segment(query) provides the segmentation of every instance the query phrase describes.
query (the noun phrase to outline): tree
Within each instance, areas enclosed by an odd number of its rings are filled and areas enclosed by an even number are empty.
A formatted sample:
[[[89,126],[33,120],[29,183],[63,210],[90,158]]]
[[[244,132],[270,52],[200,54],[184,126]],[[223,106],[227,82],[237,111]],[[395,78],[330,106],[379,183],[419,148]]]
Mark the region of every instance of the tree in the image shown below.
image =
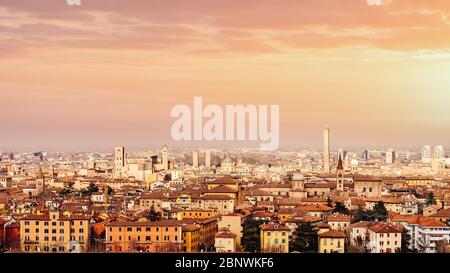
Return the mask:
[[[401,238],[401,253],[409,253],[411,252],[410,247],[411,241],[411,237],[408,232],[405,228],[402,229]]]
[[[70,182],[72,183],[70,183],[64,187],[64,188],[59,194],[64,197],[65,196],[66,196],[72,193],[73,191],[74,193],[74,183]]]
[[[339,213],[349,215],[350,213],[350,212],[345,205],[340,202],[336,202],[333,212],[335,213]]]
[[[94,193],[99,191],[98,186],[93,182],[91,182],[88,187],[88,189],[87,189],[90,194]]]
[[[318,251],[318,236],[317,231],[308,221],[307,223],[302,223],[298,224],[292,240],[290,243],[290,251],[296,251],[300,252],[305,253],[305,252],[314,253]]]
[[[375,205],[373,211],[374,217],[376,221],[384,221],[386,220],[388,216],[388,212],[383,202],[381,201],[380,201],[376,204]]]
[[[81,196],[87,197],[93,195],[91,194],[99,191],[98,187],[94,182],[90,182],[89,186],[88,187],[81,190],[80,192]]]
[[[261,220],[256,220],[249,218],[247,219],[246,219],[243,225],[243,233],[242,242],[241,242],[245,252],[260,252],[260,227],[264,222]]]
[[[424,204],[422,203],[421,202],[418,206],[418,214],[423,214],[423,212]]]
[[[434,193],[433,192],[429,192],[428,195],[428,197],[426,203],[428,206],[431,205],[436,205],[437,203],[434,197]]]
[[[388,213],[386,208],[383,202],[381,201],[376,204],[375,205],[373,210],[367,210],[367,211],[360,208],[355,212],[353,213],[353,217],[352,222],[355,223],[362,221],[386,221],[388,216]]]
[[[369,219],[369,216],[366,211],[360,208],[353,213],[352,223],[355,223],[363,221],[371,221],[371,219]]]
[[[150,222],[156,222],[160,220],[161,218],[161,214],[160,212],[156,212],[153,205],[152,205],[150,210],[147,216],[147,218],[148,218]]]

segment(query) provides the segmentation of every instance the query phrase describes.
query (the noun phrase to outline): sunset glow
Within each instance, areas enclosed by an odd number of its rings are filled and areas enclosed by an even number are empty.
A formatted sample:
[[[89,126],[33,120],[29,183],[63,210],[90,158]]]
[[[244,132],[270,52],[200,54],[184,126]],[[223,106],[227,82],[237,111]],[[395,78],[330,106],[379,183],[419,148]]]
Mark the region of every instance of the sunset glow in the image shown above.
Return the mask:
[[[380,5],[369,5],[366,0],[317,0],[311,1],[289,0],[257,0],[235,1],[231,5],[229,0],[161,1],[82,0],[82,6],[69,6],[63,1],[47,0],[35,1],[0,0],[0,98],[2,103],[0,149],[64,149],[107,148],[118,143],[126,144],[131,148],[140,148],[170,142],[171,108],[178,104],[191,104],[194,96],[202,96],[206,104],[251,104],[280,105],[280,147],[299,147],[320,144],[323,124],[330,124],[335,145],[351,147],[361,145],[409,145],[440,144],[449,145],[450,121],[450,1],[434,0],[383,0]]]

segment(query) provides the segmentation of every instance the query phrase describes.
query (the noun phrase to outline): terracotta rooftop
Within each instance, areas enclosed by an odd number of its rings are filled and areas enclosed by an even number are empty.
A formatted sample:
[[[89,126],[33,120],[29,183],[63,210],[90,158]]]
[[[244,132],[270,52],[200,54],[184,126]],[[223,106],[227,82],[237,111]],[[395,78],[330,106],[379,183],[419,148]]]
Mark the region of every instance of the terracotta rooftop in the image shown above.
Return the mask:
[[[261,230],[266,231],[290,231],[290,228],[286,226],[279,224],[266,224],[261,226]]]
[[[238,190],[225,185],[222,185],[218,186],[208,190],[207,193],[237,193],[238,191]]]
[[[207,184],[230,184],[234,185],[238,183],[239,182],[235,180],[230,177],[226,176],[224,177],[222,177],[217,179],[210,182],[207,182]]]
[[[319,237],[324,238],[345,238],[345,233],[343,231],[333,230],[332,229],[320,234],[319,233]]]
[[[350,222],[352,218],[351,216],[343,214],[337,213],[338,214],[331,215],[327,217],[327,221],[330,222]]]
[[[372,225],[371,224],[368,228],[376,233],[401,233],[401,230],[395,226],[390,224],[384,223],[377,223]]]
[[[446,209],[444,209],[440,210],[436,213],[432,215],[430,215],[430,217],[443,218],[450,218],[450,208]]]

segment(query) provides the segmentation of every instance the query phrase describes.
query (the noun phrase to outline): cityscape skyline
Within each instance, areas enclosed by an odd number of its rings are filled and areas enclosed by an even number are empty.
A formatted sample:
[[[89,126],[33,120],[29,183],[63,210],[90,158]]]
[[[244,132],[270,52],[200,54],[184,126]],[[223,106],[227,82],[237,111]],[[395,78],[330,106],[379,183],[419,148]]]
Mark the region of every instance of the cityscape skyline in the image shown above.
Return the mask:
[[[450,0],[46,0],[32,1],[0,0],[0,256],[15,257],[33,265],[53,265],[42,257],[68,253],[90,260],[83,264],[99,264],[103,270],[131,270],[154,264],[168,272],[249,271],[288,272],[301,264],[320,265],[329,258],[332,271],[338,263],[352,266],[351,256],[367,257],[369,263],[375,253],[393,257],[404,272],[415,263],[400,261],[403,257],[450,253]],[[2,265],[21,265],[6,258]],[[360,271],[369,267],[352,267]]]

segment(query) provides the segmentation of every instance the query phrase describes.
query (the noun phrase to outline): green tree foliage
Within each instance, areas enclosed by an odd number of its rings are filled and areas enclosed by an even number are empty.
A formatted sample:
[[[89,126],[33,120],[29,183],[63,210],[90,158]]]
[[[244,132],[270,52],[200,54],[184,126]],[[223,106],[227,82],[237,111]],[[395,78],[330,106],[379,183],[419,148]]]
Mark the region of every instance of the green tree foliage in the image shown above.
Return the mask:
[[[383,221],[387,220],[388,214],[388,212],[383,202],[381,201],[379,201],[374,207],[373,211],[374,213],[375,220],[379,221]]]
[[[431,205],[436,205],[437,203],[434,196],[433,192],[429,192],[428,195],[426,203],[428,206]]]
[[[411,242],[411,237],[406,229],[404,229],[402,230],[401,239],[401,253],[408,253],[413,252],[409,249]]]
[[[297,251],[303,253],[314,253],[318,251],[318,238],[317,229],[309,223],[301,223],[298,224],[292,240],[290,243],[290,251]]]
[[[260,252],[260,226],[265,222],[261,220],[256,220],[248,218],[244,223],[243,226],[243,233],[242,242],[241,242],[245,252]]]
[[[63,190],[59,193],[61,197],[62,196],[64,197],[68,195],[69,195],[75,191],[74,188],[74,183],[69,183],[71,184],[66,185]]]
[[[99,189],[97,185],[93,182],[91,182],[88,187],[87,189],[89,192],[91,194],[99,191]]]
[[[153,205],[152,207],[151,205],[151,208],[147,216],[147,218],[148,218],[150,222],[156,222],[161,220],[161,214],[160,212],[156,212]]]
[[[373,210],[367,210],[359,209],[353,213],[353,218],[352,222],[354,223],[362,221],[383,221],[387,220],[388,214],[387,210],[384,205],[384,203],[380,201],[375,205]]]
[[[333,212],[335,213],[339,213],[349,215],[350,213],[350,212],[345,205],[340,202],[336,202]]]

